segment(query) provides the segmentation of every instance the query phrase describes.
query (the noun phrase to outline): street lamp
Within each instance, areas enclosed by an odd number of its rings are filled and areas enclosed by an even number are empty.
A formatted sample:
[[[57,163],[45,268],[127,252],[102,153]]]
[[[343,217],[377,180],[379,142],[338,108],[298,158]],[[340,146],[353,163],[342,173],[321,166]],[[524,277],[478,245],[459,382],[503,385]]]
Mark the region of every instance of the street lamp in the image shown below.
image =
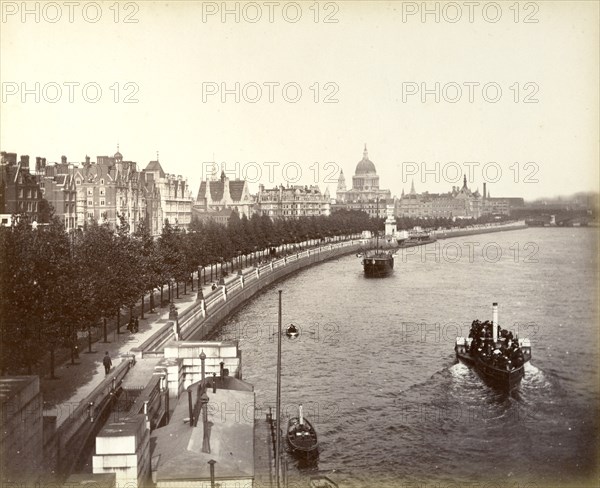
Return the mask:
[[[202,452],[209,453],[211,452],[210,445],[210,439],[208,429],[208,422],[207,407],[209,400],[209,398],[205,390],[200,397],[201,406],[203,414],[203,441]]]

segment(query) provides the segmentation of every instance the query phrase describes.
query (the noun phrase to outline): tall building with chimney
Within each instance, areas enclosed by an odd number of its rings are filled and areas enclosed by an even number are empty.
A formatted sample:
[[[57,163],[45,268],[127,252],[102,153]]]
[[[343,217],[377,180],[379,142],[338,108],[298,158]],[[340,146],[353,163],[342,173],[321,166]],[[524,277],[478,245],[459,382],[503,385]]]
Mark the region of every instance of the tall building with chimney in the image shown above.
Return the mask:
[[[35,175],[30,171],[28,155],[22,155],[17,163],[17,154],[13,153],[1,152],[0,157],[0,221],[3,225],[10,225],[12,221],[12,216],[15,215],[27,216],[30,222],[38,222],[39,218],[39,213],[43,198],[42,192],[39,186]]]
[[[149,162],[144,171],[147,174],[151,174],[154,182],[157,188],[160,201],[160,209],[159,207],[161,227],[167,220],[170,225],[179,229],[187,230],[192,220],[192,210],[193,198],[189,188],[188,181],[180,175],[168,174],[164,171],[158,159],[157,154],[157,160]]]
[[[66,231],[70,231],[77,228],[77,210],[76,206],[77,198],[77,191],[75,181],[75,168],[73,164],[68,164],[66,160],[66,156],[61,156],[61,164],[46,165],[46,158],[36,157],[36,168],[35,173],[44,198],[54,209],[54,215],[60,219],[63,223]]]
[[[85,223],[94,220],[100,224],[107,223],[114,228],[119,227],[122,218],[128,224],[130,233],[135,232],[139,227],[141,221],[145,221],[152,235],[159,235],[162,228],[159,193],[153,174],[138,170],[136,162],[124,160],[122,154],[117,150],[114,156],[98,156],[94,164],[87,155],[84,163],[80,167],[76,168],[74,173],[77,192],[77,225],[82,228]]]

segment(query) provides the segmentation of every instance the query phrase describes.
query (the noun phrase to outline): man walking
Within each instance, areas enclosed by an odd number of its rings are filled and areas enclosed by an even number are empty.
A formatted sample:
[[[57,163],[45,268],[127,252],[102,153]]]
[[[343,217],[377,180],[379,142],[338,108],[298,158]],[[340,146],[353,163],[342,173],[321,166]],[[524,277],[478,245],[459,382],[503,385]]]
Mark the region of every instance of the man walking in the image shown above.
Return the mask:
[[[103,360],[103,364],[105,368],[105,374],[108,375],[110,371],[112,364],[111,358],[110,357],[108,351],[106,351]]]

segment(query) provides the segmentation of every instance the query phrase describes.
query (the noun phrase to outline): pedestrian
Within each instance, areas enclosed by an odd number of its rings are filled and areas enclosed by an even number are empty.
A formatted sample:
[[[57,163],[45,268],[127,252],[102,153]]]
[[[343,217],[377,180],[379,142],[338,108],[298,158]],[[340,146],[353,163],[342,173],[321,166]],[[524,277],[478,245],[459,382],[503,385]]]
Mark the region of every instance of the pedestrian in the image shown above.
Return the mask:
[[[136,334],[139,330],[139,323],[138,318],[139,317],[135,316],[134,323],[134,332],[136,332]]]
[[[105,374],[108,375],[112,366],[112,362],[108,352],[107,350],[103,359],[103,364],[105,368]]]

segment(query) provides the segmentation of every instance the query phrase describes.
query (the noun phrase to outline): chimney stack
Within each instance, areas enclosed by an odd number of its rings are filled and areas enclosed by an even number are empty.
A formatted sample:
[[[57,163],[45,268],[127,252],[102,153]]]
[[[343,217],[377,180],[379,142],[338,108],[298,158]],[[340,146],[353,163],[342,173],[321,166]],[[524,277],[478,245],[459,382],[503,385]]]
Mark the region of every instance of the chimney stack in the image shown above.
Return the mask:
[[[61,162],[62,164],[66,164],[67,162],[67,158],[64,154],[62,157],[61,155]]]
[[[494,301],[493,306],[492,328],[493,336],[493,340],[494,344],[496,343],[498,336],[497,332],[498,324],[498,303]]]
[[[21,165],[24,169],[25,168],[29,169],[29,156],[27,155],[21,155],[20,160]]]

